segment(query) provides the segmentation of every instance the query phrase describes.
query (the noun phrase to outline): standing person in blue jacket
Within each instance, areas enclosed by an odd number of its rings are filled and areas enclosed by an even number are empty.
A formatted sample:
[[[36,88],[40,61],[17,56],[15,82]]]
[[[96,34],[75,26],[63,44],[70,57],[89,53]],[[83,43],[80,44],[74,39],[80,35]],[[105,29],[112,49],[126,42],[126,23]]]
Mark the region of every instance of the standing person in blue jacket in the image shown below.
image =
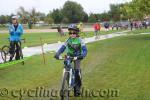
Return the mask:
[[[13,61],[12,60],[16,52],[16,54],[15,59],[18,60],[20,59],[19,52],[20,48],[21,50],[20,43],[22,42],[20,42],[22,34],[23,34],[23,26],[22,25],[18,23],[18,16],[12,16],[12,23],[9,27],[10,41],[10,57],[9,61]]]
[[[66,50],[64,49],[67,49],[67,55],[72,57],[74,58],[74,62],[75,76],[75,80],[74,95],[77,96],[78,96],[82,93],[80,92],[81,86],[81,70],[80,65],[81,61],[87,54],[87,49],[85,44],[81,39],[79,35],[79,29],[78,29],[76,24],[71,24],[71,26],[70,24],[68,28],[69,34],[69,38],[61,47],[57,52],[55,55],[55,58],[58,59],[59,59],[59,58],[61,54],[62,53]]]

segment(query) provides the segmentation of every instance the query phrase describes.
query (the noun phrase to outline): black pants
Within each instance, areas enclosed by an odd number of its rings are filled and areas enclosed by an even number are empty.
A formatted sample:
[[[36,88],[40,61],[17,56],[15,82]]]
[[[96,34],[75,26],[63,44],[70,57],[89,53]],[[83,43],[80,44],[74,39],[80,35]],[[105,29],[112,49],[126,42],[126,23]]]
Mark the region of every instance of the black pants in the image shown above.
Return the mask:
[[[81,94],[81,87],[82,83],[80,73],[81,75],[81,70],[75,69],[75,81],[74,92],[74,96],[80,96]]]
[[[16,53],[15,59],[18,60],[20,59],[20,55],[21,43],[20,41],[11,41],[10,44],[10,52],[9,50],[10,54],[10,60],[8,61],[12,61],[13,58]]]

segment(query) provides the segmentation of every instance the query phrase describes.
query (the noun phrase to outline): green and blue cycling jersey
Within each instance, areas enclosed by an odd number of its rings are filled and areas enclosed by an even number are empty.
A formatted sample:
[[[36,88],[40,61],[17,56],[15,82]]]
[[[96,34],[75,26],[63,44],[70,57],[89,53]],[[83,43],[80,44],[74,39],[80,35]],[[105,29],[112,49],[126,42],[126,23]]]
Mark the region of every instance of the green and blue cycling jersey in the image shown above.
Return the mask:
[[[80,56],[85,57],[87,54],[87,49],[85,44],[82,40],[82,39],[78,37],[76,38],[72,38],[70,37],[61,47],[56,54],[58,56],[66,50],[67,50],[67,55],[74,57]]]
[[[13,24],[9,26],[9,31],[10,37],[10,41],[20,41],[21,37],[21,36],[23,33],[23,26],[20,24],[16,25],[18,26],[16,28]]]

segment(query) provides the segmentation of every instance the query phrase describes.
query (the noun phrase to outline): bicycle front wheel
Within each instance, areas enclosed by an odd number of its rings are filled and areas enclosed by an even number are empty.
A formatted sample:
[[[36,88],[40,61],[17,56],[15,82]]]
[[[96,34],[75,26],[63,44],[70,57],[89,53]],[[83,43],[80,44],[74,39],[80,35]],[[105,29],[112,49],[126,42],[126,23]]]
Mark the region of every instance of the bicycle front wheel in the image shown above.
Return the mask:
[[[68,72],[64,72],[62,83],[61,88],[60,94],[61,98],[61,100],[69,100],[69,73]]]

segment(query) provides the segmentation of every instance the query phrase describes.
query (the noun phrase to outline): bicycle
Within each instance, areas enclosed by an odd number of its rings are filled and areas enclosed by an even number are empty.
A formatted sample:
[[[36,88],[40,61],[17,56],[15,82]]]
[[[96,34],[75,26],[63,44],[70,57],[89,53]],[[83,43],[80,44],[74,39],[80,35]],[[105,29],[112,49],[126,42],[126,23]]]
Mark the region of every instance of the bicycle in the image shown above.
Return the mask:
[[[64,64],[63,75],[62,79],[61,88],[60,92],[61,100],[69,100],[69,94],[72,89],[73,91],[73,89],[75,85],[75,73],[72,63],[74,59],[74,57],[66,56],[65,54],[65,57],[61,57],[63,58],[58,60],[64,60]]]
[[[8,62],[10,58],[11,54],[10,53],[10,46],[6,45],[4,45],[1,49],[1,56],[4,63]],[[20,41],[18,42],[19,48],[19,57],[23,60],[23,54],[22,51],[21,46],[21,42],[23,40],[25,44],[25,39],[21,39],[21,41]],[[15,57],[16,52],[14,52],[18,49],[16,47],[12,55],[14,55]],[[23,61],[22,62],[23,66],[24,65],[24,61]],[[9,40],[9,42],[10,42],[10,41]]]

